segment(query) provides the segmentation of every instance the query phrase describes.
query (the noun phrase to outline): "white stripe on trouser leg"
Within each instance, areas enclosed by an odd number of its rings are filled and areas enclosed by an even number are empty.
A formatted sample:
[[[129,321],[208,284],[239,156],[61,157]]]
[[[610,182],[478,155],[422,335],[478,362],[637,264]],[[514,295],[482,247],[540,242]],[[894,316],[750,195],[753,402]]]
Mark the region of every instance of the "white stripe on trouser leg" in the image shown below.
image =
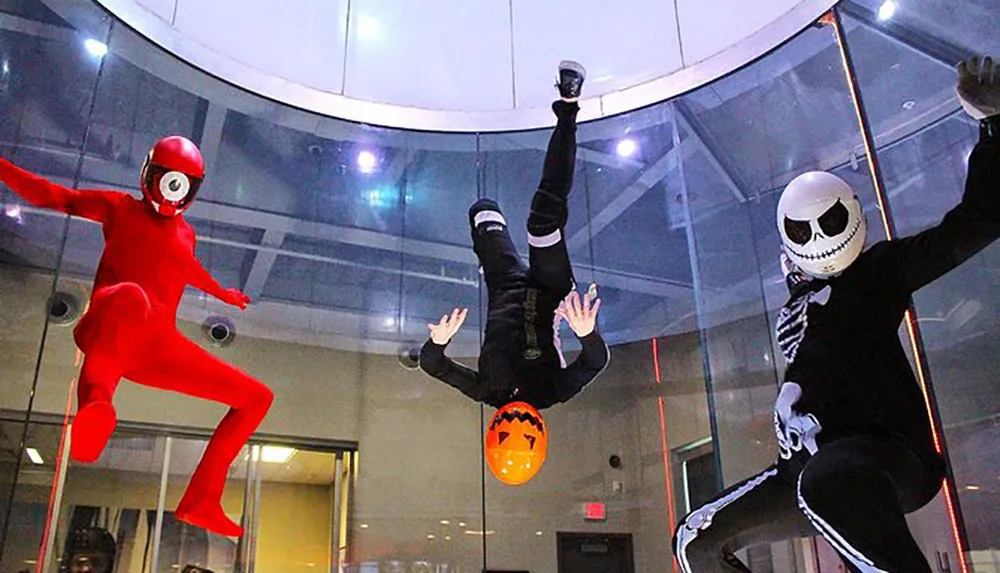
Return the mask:
[[[686,553],[686,548],[698,535],[702,531],[710,527],[715,514],[727,506],[738,500],[770,478],[778,474],[776,469],[771,469],[764,472],[727,495],[705,505],[689,514],[683,523],[677,529],[675,551],[682,573],[693,573]]]
[[[499,212],[491,210],[479,211],[474,216],[474,226],[478,227],[481,223],[491,222],[498,223],[506,226],[506,222],[502,214]]]
[[[538,248],[543,248],[550,247],[559,243],[562,238],[561,230],[557,230],[552,233],[542,236],[536,236],[529,233],[528,240],[529,245]]]
[[[872,560],[866,557],[852,546],[832,527],[807,505],[801,492],[802,475],[800,474],[797,485],[797,498],[799,507],[814,526],[833,547],[863,573],[890,573],[882,569],[877,568]]]

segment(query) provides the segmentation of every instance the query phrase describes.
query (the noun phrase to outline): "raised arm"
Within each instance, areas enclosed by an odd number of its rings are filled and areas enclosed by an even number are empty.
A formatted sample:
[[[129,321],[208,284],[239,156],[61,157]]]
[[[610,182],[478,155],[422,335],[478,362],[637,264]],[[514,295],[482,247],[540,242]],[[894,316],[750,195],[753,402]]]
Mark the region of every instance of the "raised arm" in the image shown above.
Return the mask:
[[[610,361],[610,351],[600,334],[595,330],[590,334],[579,339],[583,349],[574,362],[562,371],[559,384],[556,393],[556,397],[559,402],[567,401],[579,393],[605,370]]]
[[[1000,114],[982,121],[980,140],[970,156],[965,191],[961,202],[946,214],[938,225],[910,237],[881,244],[880,262],[902,288],[912,292],[937,279],[988,246],[1000,237]]]
[[[453,360],[445,355],[445,346],[439,345],[429,339],[420,350],[419,365],[424,372],[458,390],[470,398],[478,402],[486,400],[489,387],[481,382],[476,371]]]
[[[597,295],[597,286],[592,284],[582,299],[576,291],[571,292],[556,311],[558,315],[565,319],[581,342],[582,351],[573,363],[561,371],[555,397],[560,402],[565,402],[580,392],[605,369],[610,359],[610,352],[605,342],[596,329],[596,321],[601,302]]]
[[[445,349],[464,322],[467,315],[468,310],[455,308],[450,315],[444,315],[438,323],[427,324],[431,334],[430,338],[421,349],[419,360],[421,370],[433,377],[451,386],[477,402],[486,400],[489,388],[480,378],[477,372],[445,356]]]
[[[875,254],[880,258],[879,265],[891,274],[890,279],[903,288],[912,292],[940,277],[988,246],[1000,237],[1000,65],[994,65],[990,59],[975,58],[959,65],[959,94],[964,108],[980,121],[980,138],[969,158],[965,189],[961,202],[947,213],[938,225],[913,236],[877,245],[882,252]]]
[[[41,208],[51,209],[70,215],[84,218],[101,223],[108,222],[118,201],[128,196],[124,193],[108,191],[76,190],[60,186],[21,168],[0,157],[0,179],[13,191],[31,204]]]

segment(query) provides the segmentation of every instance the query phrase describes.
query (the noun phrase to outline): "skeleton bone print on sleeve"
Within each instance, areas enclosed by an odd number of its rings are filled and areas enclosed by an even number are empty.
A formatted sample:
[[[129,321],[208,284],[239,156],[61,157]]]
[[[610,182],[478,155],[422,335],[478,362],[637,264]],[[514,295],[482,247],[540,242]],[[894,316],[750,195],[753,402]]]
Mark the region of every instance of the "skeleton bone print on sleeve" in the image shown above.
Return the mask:
[[[811,455],[817,451],[816,437],[823,428],[818,420],[813,414],[800,414],[794,410],[794,406],[802,396],[802,388],[794,382],[786,382],[781,387],[774,409],[774,425],[781,458],[787,460],[804,449]],[[791,300],[780,311],[776,327],[777,339],[782,352],[789,364],[794,362],[799,348],[806,335],[808,324],[808,308],[811,301],[824,306],[831,295],[831,287],[827,285],[817,292],[806,290]]]

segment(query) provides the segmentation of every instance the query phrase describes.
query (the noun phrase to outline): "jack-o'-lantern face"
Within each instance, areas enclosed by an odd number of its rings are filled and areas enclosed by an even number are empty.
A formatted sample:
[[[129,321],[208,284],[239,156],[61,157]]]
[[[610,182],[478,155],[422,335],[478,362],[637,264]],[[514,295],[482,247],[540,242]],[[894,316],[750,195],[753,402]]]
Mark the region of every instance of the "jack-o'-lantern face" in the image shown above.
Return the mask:
[[[488,466],[495,477],[505,484],[512,485],[520,485],[530,480],[539,470],[546,459],[547,443],[547,427],[537,409],[524,402],[515,402],[506,405],[497,411],[491,420],[486,433],[485,453]]]

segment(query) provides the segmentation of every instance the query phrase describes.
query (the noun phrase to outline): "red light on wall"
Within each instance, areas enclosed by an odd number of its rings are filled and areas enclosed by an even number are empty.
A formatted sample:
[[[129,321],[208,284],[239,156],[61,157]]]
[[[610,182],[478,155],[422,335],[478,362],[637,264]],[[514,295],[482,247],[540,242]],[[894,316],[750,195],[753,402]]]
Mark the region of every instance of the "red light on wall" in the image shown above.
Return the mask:
[[[585,520],[590,521],[604,521],[606,518],[606,508],[604,503],[586,503],[584,508]]]

